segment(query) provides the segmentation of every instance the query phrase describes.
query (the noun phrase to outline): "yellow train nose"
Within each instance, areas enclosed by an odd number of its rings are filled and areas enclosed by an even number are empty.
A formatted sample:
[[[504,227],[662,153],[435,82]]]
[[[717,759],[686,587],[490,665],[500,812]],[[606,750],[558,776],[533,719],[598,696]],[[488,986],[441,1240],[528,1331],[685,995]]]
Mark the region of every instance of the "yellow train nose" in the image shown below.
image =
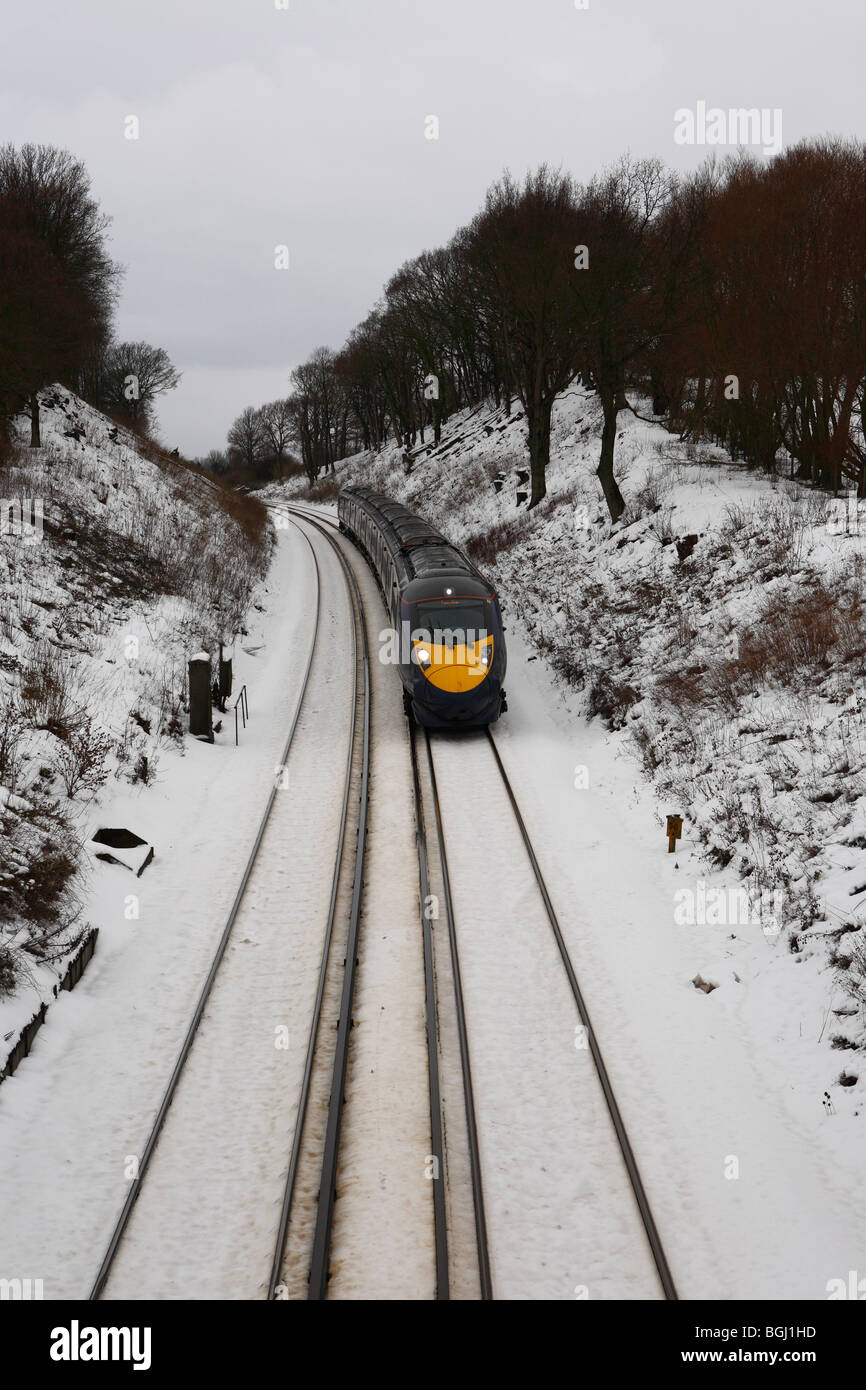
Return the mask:
[[[493,636],[471,645],[456,644],[452,647],[424,642],[414,642],[415,651],[426,651],[429,655],[429,663],[420,667],[428,681],[439,690],[455,693],[463,693],[476,687],[486,675],[492,663],[493,651]],[[486,663],[482,658],[482,652],[486,652],[487,658]]]

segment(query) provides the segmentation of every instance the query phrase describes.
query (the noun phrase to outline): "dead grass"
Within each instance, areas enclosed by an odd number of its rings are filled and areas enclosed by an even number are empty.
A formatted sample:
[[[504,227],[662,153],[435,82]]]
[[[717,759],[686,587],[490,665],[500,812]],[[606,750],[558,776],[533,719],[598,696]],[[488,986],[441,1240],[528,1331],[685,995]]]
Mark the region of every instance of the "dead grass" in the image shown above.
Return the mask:
[[[463,544],[463,549],[472,563],[481,567],[494,565],[499,555],[510,550],[526,537],[531,525],[525,514],[516,518],[505,520],[470,537]]]
[[[48,641],[43,640],[35,646],[21,673],[19,696],[21,714],[25,723],[34,729],[44,730],[64,741],[80,728],[86,716],[86,712],[81,701],[79,685],[74,668],[68,658]]]
[[[641,484],[627,500],[623,521],[626,526],[645,516],[659,513],[673,486],[673,480],[654,465],[650,465]]]
[[[755,622],[745,631],[737,635],[732,655],[663,671],[656,680],[656,691],[663,704],[674,710],[688,710],[690,717],[701,711],[719,710],[732,717],[739,711],[744,696],[767,684],[793,691],[804,690],[828,676],[829,672],[860,662],[866,650],[866,615],[858,596],[833,591],[820,579],[810,591],[795,599],[786,596],[768,599]]]
[[[323,504],[331,503],[336,501],[342,486],[342,480],[334,473],[327,473],[319,477],[316,482],[308,486],[306,490],[307,497],[312,501]]]
[[[73,799],[79,791],[97,792],[108,777],[107,759],[112,747],[112,740],[94,726],[86,725],[70,734],[57,750],[56,765],[68,797]]]
[[[18,786],[22,762],[20,749],[23,721],[19,710],[13,701],[9,699],[0,713],[0,785],[13,793]]]
[[[846,607],[842,595],[831,592],[822,581],[811,591],[793,602],[786,598],[768,602],[755,626],[741,641],[737,666],[757,680],[768,680],[796,688],[808,679],[824,675],[833,665],[845,665],[861,656],[866,648],[866,635],[862,605],[855,596]]]
[[[595,671],[592,676],[589,684],[588,711],[590,717],[600,716],[610,729],[615,730],[623,727],[627,719],[629,711],[642,697],[639,691],[627,682],[616,681],[605,671]]]

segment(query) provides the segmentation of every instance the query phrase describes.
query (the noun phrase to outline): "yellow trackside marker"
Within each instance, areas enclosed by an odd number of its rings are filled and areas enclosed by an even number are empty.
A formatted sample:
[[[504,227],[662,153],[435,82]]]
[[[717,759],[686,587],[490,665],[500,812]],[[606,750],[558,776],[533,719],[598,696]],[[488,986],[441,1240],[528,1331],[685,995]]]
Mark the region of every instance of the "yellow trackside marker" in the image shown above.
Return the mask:
[[[676,842],[682,835],[682,830],[683,820],[681,816],[668,814],[667,819],[667,831],[669,847],[669,852],[675,852]]]

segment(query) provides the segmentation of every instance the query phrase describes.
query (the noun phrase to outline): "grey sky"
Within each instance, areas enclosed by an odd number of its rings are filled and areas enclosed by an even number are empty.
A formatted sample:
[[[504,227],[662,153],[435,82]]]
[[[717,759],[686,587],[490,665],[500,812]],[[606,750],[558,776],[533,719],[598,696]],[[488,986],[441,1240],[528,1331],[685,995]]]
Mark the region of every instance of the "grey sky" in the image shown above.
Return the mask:
[[[336,347],[375,301],[385,280],[405,259],[442,242],[477,209],[487,186],[507,165],[516,173],[545,160],[586,178],[625,151],[659,155],[676,167],[693,167],[708,150],[674,144],[674,111],[695,106],[782,108],[784,144],[827,131],[866,139],[866,96],[862,67],[866,22],[863,0],[725,0],[590,0],[586,11],[565,0],[290,0],[286,11],[266,0],[24,0],[5,9],[0,64],[0,139],[59,143],[82,157],[93,175],[95,193],[113,220],[112,253],[128,267],[118,324],[120,335],[164,345],[185,377],[159,410],[164,440],[194,455],[222,445],[228,425],[241,408],[287,392],[289,370],[321,342]],[[274,269],[274,247],[289,246],[290,270]],[[439,140],[424,138],[427,115],[440,119]],[[140,120],[139,140],[123,138],[128,115]]]

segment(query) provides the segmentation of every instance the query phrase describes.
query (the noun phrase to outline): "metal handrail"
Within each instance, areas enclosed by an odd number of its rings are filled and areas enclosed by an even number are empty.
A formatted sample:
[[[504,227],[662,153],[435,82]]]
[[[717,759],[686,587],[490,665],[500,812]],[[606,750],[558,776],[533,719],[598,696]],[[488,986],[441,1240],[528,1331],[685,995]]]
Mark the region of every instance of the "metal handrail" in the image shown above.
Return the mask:
[[[247,689],[245,683],[239,692],[233,707],[235,718],[235,741],[237,747],[239,742],[238,735],[238,707],[240,704],[241,710],[241,716],[244,729],[249,718]]]

